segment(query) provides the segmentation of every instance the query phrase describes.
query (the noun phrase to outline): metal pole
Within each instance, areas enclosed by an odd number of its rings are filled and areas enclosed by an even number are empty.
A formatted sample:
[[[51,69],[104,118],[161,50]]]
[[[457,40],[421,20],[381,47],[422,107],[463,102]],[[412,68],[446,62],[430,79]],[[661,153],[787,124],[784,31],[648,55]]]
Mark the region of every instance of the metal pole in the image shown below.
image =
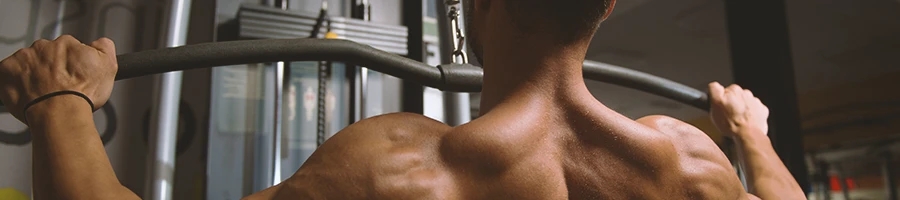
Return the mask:
[[[285,65],[285,62],[277,62],[275,68],[274,99],[274,122],[272,153],[272,183],[270,186],[278,185],[282,180],[281,171],[281,148],[283,112],[283,107],[284,93],[286,92],[285,81],[290,79],[285,79],[285,73],[289,72],[289,68]],[[288,0],[279,0],[274,4],[278,7],[284,10],[288,9]]]
[[[440,52],[439,55],[440,61],[445,64],[454,62],[453,59],[452,53],[454,50],[454,39],[451,26],[452,26],[448,16],[448,5],[442,0],[431,0],[434,1],[436,6],[438,31],[439,45]]]
[[[367,110],[368,78],[368,68],[360,66],[359,70],[359,74],[358,79],[359,85],[358,90],[359,88],[359,107],[358,109],[359,113],[359,117],[355,119],[357,121],[361,120],[367,117]],[[371,6],[368,0],[362,0],[360,5],[361,13],[362,20],[367,21],[367,22],[371,20]]]
[[[808,170],[804,157],[803,138],[801,134],[800,117],[797,98],[796,83],[786,16],[785,0],[752,1],[738,0],[725,0],[724,3],[733,73],[735,82],[745,88],[752,90],[754,95],[758,96],[766,106],[770,107],[769,129],[768,133],[775,151],[804,192],[808,192],[810,184]]]
[[[57,12],[56,21],[57,22],[54,28],[54,32],[53,33],[52,38],[47,38],[50,39],[55,38],[60,36],[62,35],[63,21],[65,15],[66,5],[67,0],[60,0]]]
[[[737,172],[739,176],[739,179],[745,191],[750,191],[747,182],[747,176],[746,172],[743,168],[744,166],[742,162],[743,161],[742,156],[743,158],[742,152],[734,148],[728,148],[728,151],[730,155],[734,155],[736,159],[734,159],[728,158],[732,161],[732,165]],[[725,143],[734,142],[731,140],[726,140]],[[733,147],[736,145],[729,145]]]
[[[368,79],[368,69],[364,67],[360,67],[359,80],[359,107],[358,112],[359,110],[359,116],[356,121],[359,121],[366,118],[367,116],[367,111],[366,113],[367,106],[366,99],[367,101]]]
[[[456,62],[452,54],[454,51],[454,45],[458,42],[453,33],[454,30],[448,15],[448,5],[442,0],[434,0],[437,7],[436,11],[439,15],[437,15],[439,35],[440,57],[441,63],[452,63]],[[448,125],[455,126],[461,125],[471,120],[471,114],[469,97],[469,93],[443,92],[444,120]],[[459,6],[459,15],[463,16],[463,6]],[[464,26],[460,26],[459,28],[464,31]],[[465,47],[461,47],[465,52]]]
[[[850,200],[849,189],[843,169],[840,163],[836,163],[835,165],[835,169],[836,169],[839,181],[839,185],[840,185],[842,191],[842,195],[845,200]]]
[[[830,167],[828,163],[824,162],[817,162],[816,164],[817,169],[817,173],[821,181],[821,189],[822,199],[827,200],[831,200],[831,189],[832,187],[829,175]]]
[[[154,90],[154,107],[151,119],[157,124],[151,127],[151,133],[156,133],[150,140],[151,156],[149,193],[148,191],[145,199],[160,200],[168,200],[172,198],[172,187],[174,182],[175,160],[175,155],[177,135],[178,114],[182,81],[182,71],[165,73],[159,77],[159,84]],[[168,26],[165,45],[169,47],[181,46],[185,44],[190,13],[191,0],[171,0],[168,19]]]
[[[403,21],[403,25],[407,26],[407,42],[408,58],[418,61],[424,61],[425,56],[423,32],[423,5],[424,1],[418,0],[409,0],[403,1],[402,17]],[[403,80],[402,87],[402,94],[401,103],[403,112],[407,112],[420,114],[424,113],[423,98],[424,87],[420,84],[407,80]]]
[[[281,176],[281,142],[283,114],[282,110],[283,108],[283,100],[286,87],[284,87],[285,83],[285,75],[286,67],[284,62],[277,62],[275,68],[274,101],[274,123],[272,153],[272,184],[269,186],[276,185],[282,181]]]
[[[895,170],[892,165],[892,157],[890,153],[883,154],[882,169],[884,176],[885,180],[885,184],[887,195],[887,200],[898,200],[897,190],[896,192],[897,185],[895,179],[894,180],[895,174]]]

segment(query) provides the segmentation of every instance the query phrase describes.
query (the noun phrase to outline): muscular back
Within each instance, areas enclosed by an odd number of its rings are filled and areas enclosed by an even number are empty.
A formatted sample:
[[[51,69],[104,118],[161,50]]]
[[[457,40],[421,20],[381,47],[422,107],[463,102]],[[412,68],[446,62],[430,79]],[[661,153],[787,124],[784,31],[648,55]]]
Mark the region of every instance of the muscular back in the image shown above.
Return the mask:
[[[453,128],[420,115],[403,113],[389,114],[360,121],[341,131],[320,147],[293,176],[278,186],[266,190],[248,198],[275,199],[557,199],[742,199],[746,198],[736,175],[721,150],[703,133],[694,127],[669,117],[652,116],[633,121],[598,104],[570,105],[557,109],[536,103],[500,107],[468,124]]]

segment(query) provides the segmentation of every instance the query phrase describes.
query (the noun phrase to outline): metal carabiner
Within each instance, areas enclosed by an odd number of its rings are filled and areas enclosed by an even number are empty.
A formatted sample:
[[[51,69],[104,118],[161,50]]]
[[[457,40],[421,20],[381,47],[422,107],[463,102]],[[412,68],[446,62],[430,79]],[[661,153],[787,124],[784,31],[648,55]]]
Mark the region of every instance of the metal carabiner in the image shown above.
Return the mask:
[[[447,16],[449,19],[453,30],[452,33],[455,39],[453,52],[451,52],[453,58],[453,62],[459,64],[467,64],[468,60],[467,55],[463,48],[465,44],[465,40],[466,38],[461,28],[459,17],[459,8],[456,6],[461,2],[458,0],[447,0],[445,2],[449,8]]]

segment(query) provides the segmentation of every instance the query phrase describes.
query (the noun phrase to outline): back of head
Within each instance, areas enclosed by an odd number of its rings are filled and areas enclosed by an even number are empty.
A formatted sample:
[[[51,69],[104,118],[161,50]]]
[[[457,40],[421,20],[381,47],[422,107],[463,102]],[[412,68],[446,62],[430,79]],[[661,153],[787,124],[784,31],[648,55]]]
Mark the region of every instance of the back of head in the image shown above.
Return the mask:
[[[465,5],[466,39],[469,48],[474,54],[475,61],[483,64],[483,46],[482,35],[484,30],[492,26],[484,24],[486,20],[477,17],[484,17],[486,10],[501,9],[507,13],[508,21],[499,21],[499,23],[512,23],[512,31],[529,37],[519,37],[512,34],[505,37],[510,38],[538,38],[550,45],[566,46],[587,41],[591,39],[601,21],[608,15],[617,0],[465,0],[463,4]],[[483,7],[492,3],[498,3],[503,6],[489,8]],[[480,13],[476,7],[481,8]]]
[[[523,32],[530,32],[542,34],[555,40],[560,43],[571,43],[592,37],[601,22],[607,15],[610,7],[613,6],[614,0],[506,0],[506,8],[512,16],[514,25]]]

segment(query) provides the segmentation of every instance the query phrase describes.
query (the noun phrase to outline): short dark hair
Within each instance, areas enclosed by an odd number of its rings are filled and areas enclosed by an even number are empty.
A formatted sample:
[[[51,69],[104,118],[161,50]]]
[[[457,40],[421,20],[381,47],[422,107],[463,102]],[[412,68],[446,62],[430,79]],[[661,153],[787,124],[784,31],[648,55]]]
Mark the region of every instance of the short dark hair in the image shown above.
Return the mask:
[[[588,37],[592,37],[606,13],[611,3],[611,0],[512,0],[506,1],[508,11],[512,15],[514,23],[518,27],[524,32],[545,31],[560,42],[569,43]],[[539,28],[551,30],[535,30]]]

